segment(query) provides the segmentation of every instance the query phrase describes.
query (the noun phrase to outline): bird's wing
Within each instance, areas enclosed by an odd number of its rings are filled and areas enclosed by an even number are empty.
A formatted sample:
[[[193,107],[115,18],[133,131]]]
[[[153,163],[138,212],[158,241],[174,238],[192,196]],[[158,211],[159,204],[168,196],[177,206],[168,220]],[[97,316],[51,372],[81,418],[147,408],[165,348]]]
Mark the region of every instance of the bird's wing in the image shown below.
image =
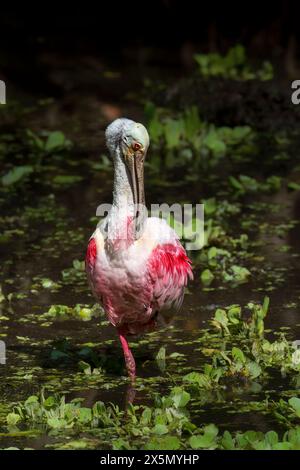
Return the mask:
[[[97,257],[99,258],[100,253],[104,248],[104,240],[101,232],[98,227],[90,239],[87,249],[85,260],[85,267],[88,279],[91,286],[93,292],[99,299],[101,301],[95,285],[96,271],[96,265]]]
[[[167,309],[171,307],[179,308],[182,302],[184,294],[184,289],[189,278],[193,278],[191,263],[184,249],[178,240],[175,240],[170,243],[159,244],[155,247],[150,256],[148,262],[149,275],[153,285],[153,310],[160,310]]]
[[[93,273],[95,265],[97,254],[97,248],[96,241],[94,237],[92,237],[89,242],[87,249],[85,260],[85,264],[86,270],[88,274]]]

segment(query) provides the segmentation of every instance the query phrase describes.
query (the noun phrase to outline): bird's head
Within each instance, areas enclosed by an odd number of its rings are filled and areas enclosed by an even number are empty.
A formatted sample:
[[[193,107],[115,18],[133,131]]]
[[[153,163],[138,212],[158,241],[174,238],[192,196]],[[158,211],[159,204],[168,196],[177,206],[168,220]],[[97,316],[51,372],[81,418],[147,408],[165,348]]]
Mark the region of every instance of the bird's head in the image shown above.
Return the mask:
[[[113,158],[116,159],[120,154],[130,174],[130,183],[133,195],[134,205],[144,204],[144,161],[149,145],[149,136],[145,127],[141,124],[125,118],[119,118],[114,121],[107,127],[105,135],[107,145]]]
[[[105,134],[107,146],[113,158],[114,158],[117,149],[121,149],[123,156],[125,160],[132,156],[138,152],[145,156],[149,145],[149,136],[147,130],[142,124],[126,118],[118,118],[111,123],[107,128]]]

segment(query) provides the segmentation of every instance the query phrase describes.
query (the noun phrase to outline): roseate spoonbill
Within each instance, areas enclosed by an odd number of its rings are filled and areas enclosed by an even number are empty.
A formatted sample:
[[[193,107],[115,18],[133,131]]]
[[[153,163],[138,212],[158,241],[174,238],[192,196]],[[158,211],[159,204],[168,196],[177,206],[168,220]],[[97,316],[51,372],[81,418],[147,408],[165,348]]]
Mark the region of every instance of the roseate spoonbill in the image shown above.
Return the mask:
[[[113,204],[106,218],[100,223],[90,239],[86,255],[86,271],[91,288],[96,298],[102,305],[111,324],[117,328],[123,351],[129,378],[134,379],[136,371],[134,358],[127,342],[127,335],[136,334],[150,330],[155,326],[158,314],[162,310],[180,306],[183,299],[185,286],[192,275],[191,263],[175,232],[162,218],[146,217],[142,222],[142,230],[137,228],[137,207],[145,204],[144,191],[144,161],[149,144],[149,136],[145,127],[141,124],[125,118],[120,118],[112,122],[106,129],[106,143],[114,163]]]

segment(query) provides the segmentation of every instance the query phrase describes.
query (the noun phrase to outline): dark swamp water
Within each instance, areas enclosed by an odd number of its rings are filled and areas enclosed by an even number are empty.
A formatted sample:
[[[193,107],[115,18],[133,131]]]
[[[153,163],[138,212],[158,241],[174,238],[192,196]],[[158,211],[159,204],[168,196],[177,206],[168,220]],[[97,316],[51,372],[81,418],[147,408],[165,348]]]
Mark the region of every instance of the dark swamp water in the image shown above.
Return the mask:
[[[38,98],[17,88],[13,91],[19,103],[7,108],[2,121],[1,174],[5,174],[14,165],[28,165],[37,159],[36,153],[23,137],[26,127],[38,133],[41,129],[60,130],[74,143],[72,147],[43,156],[42,162],[21,184],[4,186],[1,191],[1,241],[0,245],[2,300],[0,304],[0,333],[7,346],[7,363],[0,366],[1,425],[0,447],[11,446],[40,448],[56,440],[45,432],[37,437],[30,437],[30,425],[19,425],[19,432],[6,430],[5,417],[12,405],[45,388],[45,394],[62,393],[69,399],[81,397],[85,406],[91,406],[98,400],[115,403],[125,408],[128,385],[124,369],[122,352],[113,328],[109,326],[101,312],[88,321],[43,316],[52,306],[59,305],[70,307],[80,304],[89,308],[94,304],[81,266],[88,239],[97,223],[95,212],[98,204],[111,201],[112,177],[111,167],[101,157],[107,153],[103,141],[105,127],[109,121],[121,115],[144,121],[144,107],[136,90],[142,90],[142,76],[157,76],[157,70],[123,71],[99,70],[92,64],[79,76],[80,65],[64,64],[59,66]],[[134,404],[152,405],[154,392],[167,393],[179,377],[193,370],[199,370],[207,360],[199,340],[200,332],[208,327],[216,309],[233,304],[246,305],[249,301],[262,303],[265,295],[270,296],[270,308],[265,322],[266,336],[273,338],[282,331],[292,340],[300,339],[299,290],[299,228],[300,199],[298,190],[288,186],[289,182],[300,183],[299,137],[294,130],[281,133],[278,124],[276,130],[260,130],[260,139],[249,159],[222,162],[212,169],[206,169],[190,178],[180,169],[156,173],[150,166],[146,168],[146,202],[200,202],[204,199],[215,197],[239,206],[239,212],[230,214],[223,223],[233,239],[244,233],[249,237],[247,248],[234,254],[234,263],[247,267],[251,273],[244,282],[234,283],[217,274],[210,285],[201,284],[200,275],[206,266],[199,253],[191,253],[195,268],[195,279],[190,285],[182,308],[168,326],[141,338],[133,338],[132,345],[137,361],[138,376]],[[239,430],[255,429],[265,432],[271,429],[281,430],[282,426],[273,415],[246,408],[248,403],[298,394],[298,388],[275,367],[271,374],[260,382],[232,380],[220,391],[206,391],[192,402],[191,412],[197,425],[214,423],[222,429]],[[281,187],[275,191],[264,191],[258,188],[243,195],[241,199],[228,189],[227,178],[232,174],[248,174],[262,182],[274,174],[282,178]],[[100,370],[99,374],[86,375],[80,368],[80,360]],[[166,367],[160,367],[155,357],[162,346],[166,348]],[[149,161],[156,150],[149,149]],[[279,136],[275,144],[270,134]],[[171,72],[167,70],[162,74],[168,78]]]

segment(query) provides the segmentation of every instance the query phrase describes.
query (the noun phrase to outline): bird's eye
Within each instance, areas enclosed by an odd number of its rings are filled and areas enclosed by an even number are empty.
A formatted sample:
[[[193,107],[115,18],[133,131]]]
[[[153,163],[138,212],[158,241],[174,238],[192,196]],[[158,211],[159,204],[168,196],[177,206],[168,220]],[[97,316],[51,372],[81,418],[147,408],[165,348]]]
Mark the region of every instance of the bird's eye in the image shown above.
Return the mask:
[[[134,151],[137,151],[141,149],[141,147],[142,147],[140,143],[136,142],[132,144],[132,147]]]

